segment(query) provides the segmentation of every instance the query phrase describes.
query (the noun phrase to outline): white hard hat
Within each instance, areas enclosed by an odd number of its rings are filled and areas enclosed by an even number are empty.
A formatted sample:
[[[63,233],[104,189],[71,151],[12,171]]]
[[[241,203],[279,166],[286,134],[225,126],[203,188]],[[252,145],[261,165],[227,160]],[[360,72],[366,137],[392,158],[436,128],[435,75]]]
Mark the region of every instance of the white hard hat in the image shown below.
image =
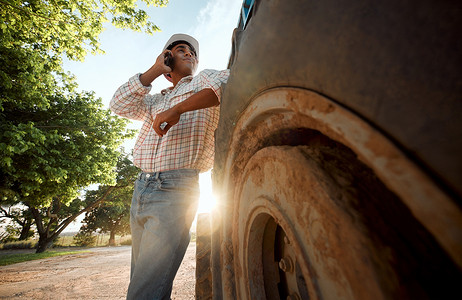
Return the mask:
[[[194,49],[197,59],[199,58],[199,44],[197,40],[191,36],[190,36],[186,34],[176,34],[172,35],[165,45],[163,49],[164,52],[172,43],[179,41],[184,41],[190,44]]]

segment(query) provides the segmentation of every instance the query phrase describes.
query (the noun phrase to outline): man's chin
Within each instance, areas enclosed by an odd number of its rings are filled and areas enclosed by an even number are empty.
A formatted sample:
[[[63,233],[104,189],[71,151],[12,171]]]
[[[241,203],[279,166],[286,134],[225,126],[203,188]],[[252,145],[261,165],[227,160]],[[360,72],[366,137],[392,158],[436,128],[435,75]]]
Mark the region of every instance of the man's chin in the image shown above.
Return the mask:
[[[174,71],[172,71],[178,74],[181,74],[182,77],[191,76],[189,75],[194,75],[195,71],[196,71],[196,67],[185,65],[184,65],[180,67],[175,67]]]
[[[189,74],[184,76],[193,75],[194,75],[195,71],[196,73],[196,69],[195,67],[193,68],[188,68],[186,72],[185,70],[185,74]]]

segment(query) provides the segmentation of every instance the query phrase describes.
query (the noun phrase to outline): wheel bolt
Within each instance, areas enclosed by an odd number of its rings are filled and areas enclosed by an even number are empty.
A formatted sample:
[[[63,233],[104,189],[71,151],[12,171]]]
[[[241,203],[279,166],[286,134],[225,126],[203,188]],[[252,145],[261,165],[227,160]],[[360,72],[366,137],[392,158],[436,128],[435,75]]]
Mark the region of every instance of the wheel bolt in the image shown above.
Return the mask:
[[[283,271],[287,273],[291,273],[292,272],[294,268],[293,267],[293,263],[289,256],[284,258],[282,258],[279,263],[279,268]]]

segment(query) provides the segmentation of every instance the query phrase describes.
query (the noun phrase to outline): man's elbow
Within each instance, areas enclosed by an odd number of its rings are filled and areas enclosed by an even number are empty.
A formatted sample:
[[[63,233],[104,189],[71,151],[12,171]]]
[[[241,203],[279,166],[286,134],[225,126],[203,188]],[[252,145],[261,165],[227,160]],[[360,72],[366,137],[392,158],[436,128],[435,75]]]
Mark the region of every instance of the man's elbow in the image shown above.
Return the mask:
[[[218,96],[214,90],[210,88],[211,89],[207,89],[208,96],[210,100],[209,100],[213,107],[218,106],[220,105],[220,101]]]
[[[212,106],[219,106],[220,105],[220,101],[217,95],[214,95],[214,105]]]
[[[118,104],[115,98],[116,97],[112,98],[109,104],[109,110],[115,114],[120,115],[124,112],[120,109],[122,108],[120,104]]]

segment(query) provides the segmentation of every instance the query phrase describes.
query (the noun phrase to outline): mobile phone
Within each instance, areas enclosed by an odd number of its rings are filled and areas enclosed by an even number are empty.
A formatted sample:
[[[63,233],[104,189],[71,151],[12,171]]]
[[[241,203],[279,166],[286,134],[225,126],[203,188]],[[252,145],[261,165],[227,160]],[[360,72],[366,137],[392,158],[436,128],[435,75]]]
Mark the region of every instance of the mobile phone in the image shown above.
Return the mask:
[[[173,69],[173,57],[171,53],[169,52],[167,52],[165,56],[164,62],[165,64],[166,65]]]

